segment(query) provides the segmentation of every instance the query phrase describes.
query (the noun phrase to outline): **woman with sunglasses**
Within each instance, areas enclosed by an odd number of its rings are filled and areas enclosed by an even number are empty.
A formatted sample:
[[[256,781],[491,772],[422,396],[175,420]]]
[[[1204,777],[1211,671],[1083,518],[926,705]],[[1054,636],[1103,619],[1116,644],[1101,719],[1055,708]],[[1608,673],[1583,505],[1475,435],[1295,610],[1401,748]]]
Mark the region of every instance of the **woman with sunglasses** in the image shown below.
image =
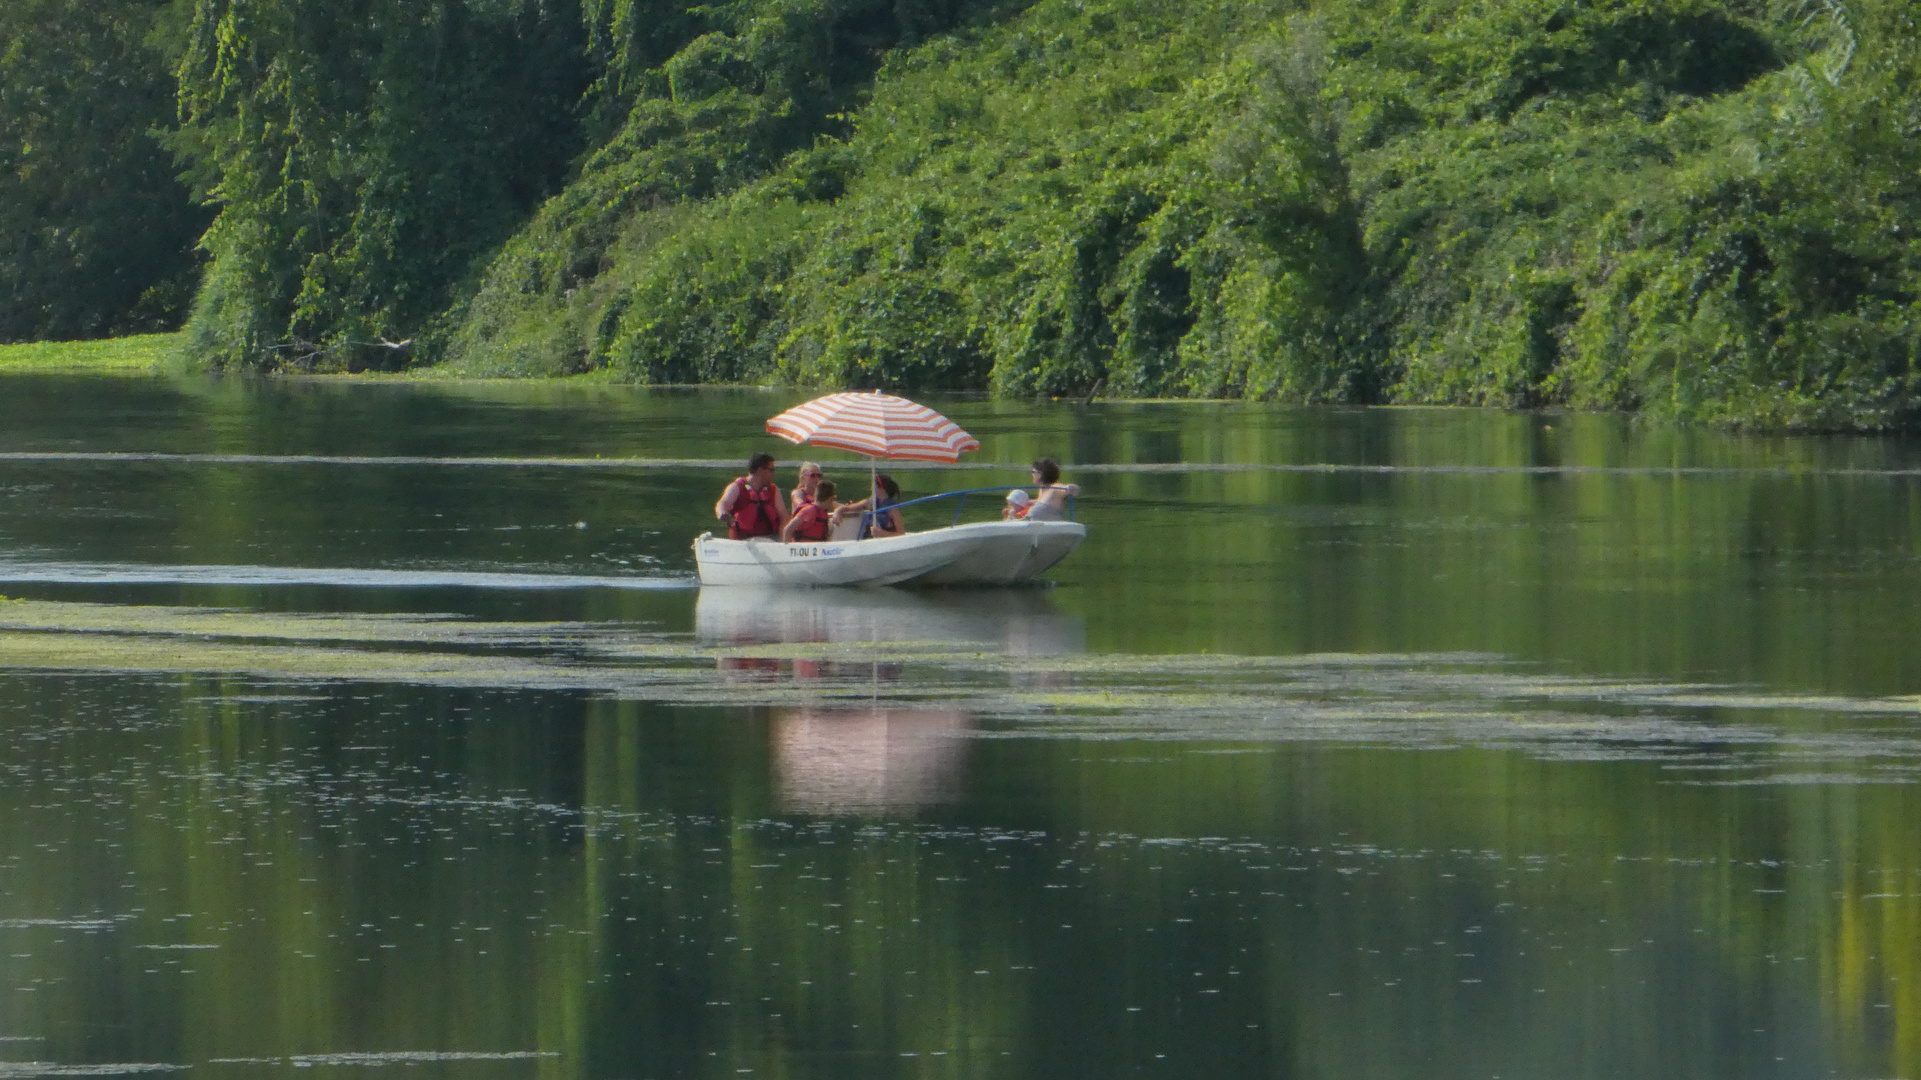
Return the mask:
[[[797,486],[792,490],[790,503],[793,513],[797,515],[801,507],[815,501],[817,490],[823,475],[821,465],[811,461],[803,461],[799,467]]]

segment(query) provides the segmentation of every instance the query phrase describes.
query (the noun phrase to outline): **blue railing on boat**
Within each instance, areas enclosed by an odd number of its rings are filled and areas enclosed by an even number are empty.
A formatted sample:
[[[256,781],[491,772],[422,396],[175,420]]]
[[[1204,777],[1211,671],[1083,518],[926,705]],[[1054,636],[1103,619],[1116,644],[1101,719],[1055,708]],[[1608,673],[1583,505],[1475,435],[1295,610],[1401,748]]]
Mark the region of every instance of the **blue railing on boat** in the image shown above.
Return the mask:
[[[1004,498],[1006,493],[1023,488],[1023,484],[1001,487],[987,487],[955,490],[922,497],[895,504],[887,509],[899,510],[917,505],[951,498],[956,500],[952,525],[959,525],[967,496],[973,494],[994,493]],[[863,532],[870,531],[872,518],[879,512],[870,510],[863,513]],[[1075,498],[1069,494],[1067,502],[1067,521],[1075,520]]]

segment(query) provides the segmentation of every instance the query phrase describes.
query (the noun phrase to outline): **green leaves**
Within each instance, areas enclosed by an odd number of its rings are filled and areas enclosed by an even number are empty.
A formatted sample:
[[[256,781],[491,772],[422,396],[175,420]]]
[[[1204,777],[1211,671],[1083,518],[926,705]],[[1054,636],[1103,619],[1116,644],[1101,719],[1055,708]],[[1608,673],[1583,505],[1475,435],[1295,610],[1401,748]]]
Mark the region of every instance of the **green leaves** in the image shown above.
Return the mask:
[[[212,364],[353,368],[451,358],[472,372],[561,373],[609,367],[635,378],[983,388],[1006,394],[1186,395],[1640,409],[1677,417],[1819,429],[1912,424],[1921,351],[1921,29],[1900,0],[1255,0],[749,0],[694,6],[639,0],[180,0],[161,8],[21,0],[0,16],[10,35],[0,61],[0,196],[0,284],[14,291],[0,333],[127,325],[177,307],[192,268],[178,250],[201,221],[166,181],[121,183],[114,169],[153,178],[157,152],[145,135],[157,82],[130,59],[176,56],[183,124],[163,137],[216,208],[190,340]],[[164,242],[120,268],[103,236],[151,234]],[[82,112],[119,134],[87,136]]]
[[[122,0],[10,0],[0,7],[0,341],[89,338],[177,327],[199,277],[193,245],[207,218],[173,176],[174,166],[152,132],[173,118],[173,89],[164,55],[148,41],[170,13],[151,3]]]
[[[435,324],[463,293],[463,281],[563,179],[579,135],[577,102],[592,76],[583,53],[585,26],[570,5],[456,0],[197,0],[178,72],[187,133],[177,145],[198,159],[220,212],[204,243],[214,259],[189,328],[192,347],[214,365],[356,368],[405,362],[410,353],[385,345],[388,340],[423,338],[429,351],[440,337]]]
[[[778,172],[730,197],[723,212],[678,216],[673,237],[618,250],[599,280],[628,279],[595,294],[620,325],[604,361],[645,378],[722,374],[823,384],[989,387],[1003,393],[1083,394],[1098,382],[1119,394],[1249,394],[1305,400],[1357,400],[1373,393],[1365,329],[1350,307],[1366,279],[1360,221],[1338,145],[1339,127],[1322,87],[1328,52],[1316,23],[1281,26],[1282,7],[1130,0],[1077,7],[1047,3],[999,28],[937,41],[892,58],[846,142],[826,140],[788,158]],[[791,222],[801,235],[764,242],[783,257],[746,256],[735,241],[758,218]],[[692,340],[722,340],[684,327],[753,327],[725,338],[733,355],[700,362],[682,352]],[[764,273],[781,275],[747,292],[728,284]],[[697,265],[704,258],[746,260],[744,265]],[[1220,42],[1245,39],[1221,61]]]

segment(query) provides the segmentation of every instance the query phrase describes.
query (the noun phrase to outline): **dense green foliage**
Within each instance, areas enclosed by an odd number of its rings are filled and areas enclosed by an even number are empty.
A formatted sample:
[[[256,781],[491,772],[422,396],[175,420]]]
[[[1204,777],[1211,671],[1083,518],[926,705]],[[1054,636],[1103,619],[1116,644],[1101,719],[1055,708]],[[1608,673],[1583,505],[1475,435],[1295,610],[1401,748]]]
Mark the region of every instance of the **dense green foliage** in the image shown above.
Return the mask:
[[[222,212],[203,242],[213,258],[189,328],[195,351],[218,361],[363,364],[369,356],[406,355],[406,341],[427,331],[460,294],[461,282],[564,177],[567,161],[580,148],[581,128],[574,104],[587,84],[581,14],[566,2],[427,0],[197,0],[178,69],[185,126],[177,143],[197,161]]]
[[[165,54],[166,10],[151,0],[8,0],[0,6],[0,342],[134,333],[176,326],[192,297],[200,269],[193,247],[209,216],[191,200],[154,132],[174,119],[174,88]]]
[[[189,329],[193,352],[214,364],[350,368],[448,360],[471,372],[561,373],[604,367],[643,380],[973,387],[1013,393],[1272,397],[1289,400],[1558,404],[1787,427],[1906,427],[1921,403],[1921,30],[1907,0],[939,0],[742,0],[702,7],[650,0],[173,0],[182,123],[170,137],[220,214],[203,242],[212,259]]]
[[[617,130],[585,160],[579,178],[506,247],[492,267],[453,344],[457,353],[522,370],[576,370],[595,363],[609,303],[625,307],[624,274],[604,271],[656,257],[656,242],[672,242],[681,208],[737,192],[777,171],[802,198],[831,199],[842,194],[845,178],[833,164],[850,117],[885,54],[935,32],[990,19],[1005,6],[990,0],[954,0],[909,4],[891,0],[754,0],[687,10],[629,0],[601,0],[592,12],[597,37],[611,58],[595,102],[604,111],[627,110]],[[737,278],[766,276],[753,250],[727,247],[731,238],[715,238],[714,273]],[[785,250],[798,239],[775,207],[769,218],[747,226],[752,247]],[[672,377],[738,378],[745,369],[710,356]],[[716,307],[704,316],[735,321],[742,313]]]
[[[1568,404],[1787,426],[1892,426],[1912,420],[1921,337],[1921,252],[1912,233],[1921,203],[1921,70],[1913,12],[1902,2],[1727,4],[1696,0],[1326,1],[1307,5],[1111,0],[1042,4],[1016,18],[893,54],[849,134],[790,154],[768,178],[703,200],[687,186],[609,208],[620,229],[565,230],[577,197],[613,184],[602,171],[546,209],[490,273],[456,347],[475,369],[567,370],[608,364],[649,380],[780,380],[826,383],[986,386],[1005,392],[1266,396],[1306,400]],[[522,243],[571,272],[529,273]],[[618,166],[631,181],[666,173]]]
[[[575,179],[557,205],[499,257],[493,274],[533,274],[563,289],[583,274],[573,248],[598,243],[638,208],[730,190],[770,169],[836,121],[887,50],[955,17],[940,4],[914,5],[909,19],[890,1],[744,3],[699,8],[641,0],[592,0],[584,5],[533,0],[362,0],[346,5],[306,0],[197,0],[178,69],[185,126],[176,142],[206,174],[209,194],[223,209],[204,241],[213,258],[189,329],[195,351],[217,363],[346,367],[389,365],[440,354],[489,260],[544,200]]]

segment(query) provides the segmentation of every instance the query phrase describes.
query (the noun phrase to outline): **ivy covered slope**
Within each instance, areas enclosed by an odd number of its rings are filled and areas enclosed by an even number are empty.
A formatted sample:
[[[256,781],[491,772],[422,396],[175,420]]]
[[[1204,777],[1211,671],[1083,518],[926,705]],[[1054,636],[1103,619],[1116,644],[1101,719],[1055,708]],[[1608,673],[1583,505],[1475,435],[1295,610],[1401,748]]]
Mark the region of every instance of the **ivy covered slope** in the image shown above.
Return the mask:
[[[666,0],[170,0],[191,12],[177,60],[183,127],[174,138],[220,213],[203,242],[212,259],[188,329],[192,351],[214,365],[364,368],[438,359],[463,326],[482,273],[538,275],[562,293],[595,267],[613,238],[652,208],[711,199],[765,175],[824,132],[840,132],[884,55],[989,6],[981,0],[741,0],[702,6]]]
[[[1915,368],[1921,346],[1921,34],[1912,0],[747,0],[697,6],[659,0],[172,0],[162,5],[183,111],[169,142],[218,214],[203,243],[210,260],[189,327],[195,353],[214,365],[352,368],[446,361],[470,373],[554,374],[604,368],[639,379],[988,388],[1007,393],[1244,396],[1294,400],[1562,404],[1780,427],[1879,428],[1921,423]]]
[[[1332,401],[1559,403],[1787,427],[1884,427],[1913,421],[1921,330],[1921,80],[1914,9],[1904,0],[1714,3],[1703,0],[1321,0],[1308,4],[1189,0],[1044,0],[1021,14],[971,22],[891,55],[845,134],[828,124],[756,179],[808,126],[768,136],[767,125],[807,114],[794,89],[815,69],[781,67],[790,29],[758,18],[702,38],[632,80],[639,96],[628,125],[493,263],[449,342],[453,358],[473,371],[557,372],[608,366],[647,380],[785,380],[828,384],[987,387],[1006,392],[1216,395]]]

